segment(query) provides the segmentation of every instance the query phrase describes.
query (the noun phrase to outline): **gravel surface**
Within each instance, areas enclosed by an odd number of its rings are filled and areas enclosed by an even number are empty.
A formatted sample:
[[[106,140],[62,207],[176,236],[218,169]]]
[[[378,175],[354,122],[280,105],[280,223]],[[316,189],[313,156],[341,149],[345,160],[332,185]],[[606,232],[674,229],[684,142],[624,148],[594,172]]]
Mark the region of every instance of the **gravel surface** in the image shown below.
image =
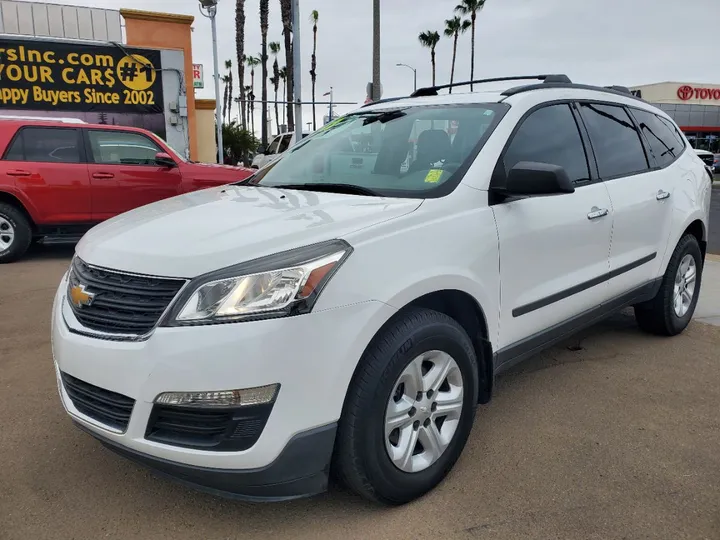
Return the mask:
[[[0,539],[267,539],[401,539],[555,538],[570,539],[720,539],[720,328],[694,323],[681,337],[664,339],[641,334],[629,315],[618,316],[525,363],[499,379],[492,404],[479,409],[473,433],[461,459],[447,480],[432,493],[411,505],[388,509],[368,504],[337,488],[329,494],[290,503],[256,505],[219,499],[178,486],[112,454],[69,422],[57,396],[49,339],[49,311],[54,290],[69,261],[70,249],[44,248],[20,263],[0,267]]]

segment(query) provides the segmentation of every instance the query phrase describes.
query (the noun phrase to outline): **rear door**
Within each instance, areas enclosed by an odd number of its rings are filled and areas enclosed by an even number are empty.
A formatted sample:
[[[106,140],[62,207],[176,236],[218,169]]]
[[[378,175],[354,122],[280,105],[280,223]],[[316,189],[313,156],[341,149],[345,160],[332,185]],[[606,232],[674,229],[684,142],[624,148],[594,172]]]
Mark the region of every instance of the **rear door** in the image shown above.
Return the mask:
[[[613,236],[610,252],[610,291],[613,296],[619,296],[649,282],[659,274],[670,231],[672,208],[673,179],[666,169],[656,163],[670,164],[681,147],[678,141],[669,141],[660,130],[661,124],[653,114],[635,110],[639,123],[621,106],[597,103],[580,103],[580,109],[591,140],[600,177],[607,187],[612,202],[614,214]],[[653,155],[643,143],[644,137],[657,154]]]
[[[97,220],[104,220],[137,207],[180,194],[182,187],[182,177],[178,167],[159,166],[155,161],[155,155],[159,152],[166,152],[151,139],[138,132],[118,130],[84,129],[90,156],[88,167],[92,189],[92,203],[93,217]]]
[[[20,128],[11,142],[3,159],[1,173],[8,179],[14,180],[15,188],[24,194],[32,207],[33,217],[38,224],[53,225],[88,222],[92,221],[90,190],[87,165],[80,130],[73,127],[53,127],[27,126]]]
[[[536,343],[546,338],[545,331],[599,305],[608,298],[608,256],[612,231],[612,211],[608,193],[603,183],[595,180],[590,171],[586,148],[575,114],[568,102],[541,106],[522,119],[503,153],[493,176],[493,187],[501,188],[509,170],[521,161],[539,162],[562,166],[575,185],[575,193],[510,199],[492,205],[499,235],[501,289],[500,348],[521,343]]]

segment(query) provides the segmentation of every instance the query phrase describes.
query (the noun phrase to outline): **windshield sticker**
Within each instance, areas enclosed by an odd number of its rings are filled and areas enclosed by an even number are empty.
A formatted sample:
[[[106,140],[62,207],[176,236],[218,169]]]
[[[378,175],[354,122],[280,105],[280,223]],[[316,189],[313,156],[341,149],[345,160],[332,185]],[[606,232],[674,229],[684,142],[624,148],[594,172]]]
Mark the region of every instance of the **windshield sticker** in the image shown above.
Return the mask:
[[[425,183],[437,183],[440,179],[444,171],[440,169],[431,169],[427,174],[424,180]]]

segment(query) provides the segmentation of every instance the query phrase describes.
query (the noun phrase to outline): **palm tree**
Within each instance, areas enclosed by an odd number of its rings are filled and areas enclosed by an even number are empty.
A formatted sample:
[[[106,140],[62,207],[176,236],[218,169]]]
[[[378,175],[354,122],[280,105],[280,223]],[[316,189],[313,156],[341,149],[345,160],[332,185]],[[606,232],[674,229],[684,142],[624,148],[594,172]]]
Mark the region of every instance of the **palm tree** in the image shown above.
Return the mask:
[[[425,47],[430,48],[431,54],[432,78],[432,85],[435,86],[436,76],[435,48],[441,38],[438,32],[428,30],[419,34],[418,38],[421,45]]]
[[[228,93],[226,99],[228,114],[228,122],[232,116],[232,106],[233,86],[232,63],[231,59],[225,60],[225,67],[228,71],[227,77],[228,79],[227,83],[226,83],[229,88]]]
[[[244,8],[245,0],[236,0],[236,17],[235,21],[236,27],[236,50],[239,81],[239,89],[241,108],[241,123],[242,129],[247,129],[247,122],[245,102],[245,91],[244,68],[245,64],[244,43],[244,37],[245,15]]]
[[[230,78],[227,74],[221,77],[221,82],[224,83],[224,95],[222,109],[222,113],[223,123],[227,123],[227,105],[229,100],[228,97]]]
[[[247,99],[246,103],[244,105],[244,109],[246,109],[246,116],[251,124],[251,130],[254,137],[254,117],[252,113],[252,109],[254,97],[253,90],[252,86],[245,86],[244,89]]]
[[[275,111],[275,117],[277,128],[279,133],[280,120],[279,119],[278,94],[280,79],[278,60],[277,60],[281,47],[279,42],[271,42],[269,45],[270,53],[274,56],[273,69],[273,75],[271,79],[274,89],[275,103],[274,107]]]
[[[287,73],[287,68],[288,67],[284,66],[279,70],[278,74],[283,83],[283,90],[282,95],[284,96],[286,95]],[[283,124],[287,123],[286,122],[286,115],[288,106],[287,102],[283,104]]]
[[[466,32],[471,25],[471,22],[467,20],[461,20],[460,17],[456,16],[445,21],[446,26],[444,32],[445,36],[453,38],[453,51],[451,69],[450,84],[452,84],[454,79],[454,72],[458,38],[460,34]],[[452,86],[448,91],[452,94]]]
[[[460,4],[456,6],[455,11],[463,15],[470,15],[471,25],[471,68],[470,79],[474,80],[474,67],[475,45],[475,40],[476,18],[478,12],[484,7],[486,0],[461,0]],[[472,91],[474,85],[470,84],[470,90]]]
[[[250,123],[251,121],[251,128],[253,135],[255,134],[254,119],[254,102],[255,98],[254,91],[254,73],[255,69],[261,62],[259,58],[251,56],[247,56],[246,59],[246,63],[250,70],[251,78],[250,91],[252,96],[248,98],[250,101],[250,105],[249,109],[251,112]]]
[[[293,50],[291,38],[292,36],[292,0],[280,0],[281,15],[283,26],[283,30],[286,60],[286,69],[287,91],[286,97],[287,121],[289,131],[294,131],[294,112],[291,105],[293,101],[294,61],[293,63]]]
[[[316,67],[317,63],[316,59],[317,41],[317,26],[319,18],[319,14],[317,10],[313,10],[311,13],[310,20],[313,24],[313,51],[311,59],[311,68],[310,72],[312,84],[312,97],[313,105],[312,103],[313,119],[313,131],[317,130],[316,123],[316,106],[315,102],[316,98]]]
[[[267,96],[267,80],[268,76],[267,61],[268,56],[267,49],[267,38],[269,23],[269,0],[260,0],[260,22],[262,42],[261,49],[262,74],[261,91],[261,142],[266,147],[268,143],[268,134],[267,129],[268,119]]]

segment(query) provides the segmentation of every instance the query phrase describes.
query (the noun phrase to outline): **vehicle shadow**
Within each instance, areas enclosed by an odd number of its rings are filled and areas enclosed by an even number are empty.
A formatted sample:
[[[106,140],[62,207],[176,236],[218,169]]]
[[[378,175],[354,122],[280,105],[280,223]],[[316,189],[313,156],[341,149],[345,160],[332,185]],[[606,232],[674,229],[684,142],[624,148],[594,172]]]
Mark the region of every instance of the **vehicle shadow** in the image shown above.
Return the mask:
[[[41,243],[37,243],[30,246],[30,247],[26,254],[22,257],[21,261],[31,261],[50,260],[69,259],[73,257],[76,244],[74,243],[62,244],[55,244],[45,245]]]

